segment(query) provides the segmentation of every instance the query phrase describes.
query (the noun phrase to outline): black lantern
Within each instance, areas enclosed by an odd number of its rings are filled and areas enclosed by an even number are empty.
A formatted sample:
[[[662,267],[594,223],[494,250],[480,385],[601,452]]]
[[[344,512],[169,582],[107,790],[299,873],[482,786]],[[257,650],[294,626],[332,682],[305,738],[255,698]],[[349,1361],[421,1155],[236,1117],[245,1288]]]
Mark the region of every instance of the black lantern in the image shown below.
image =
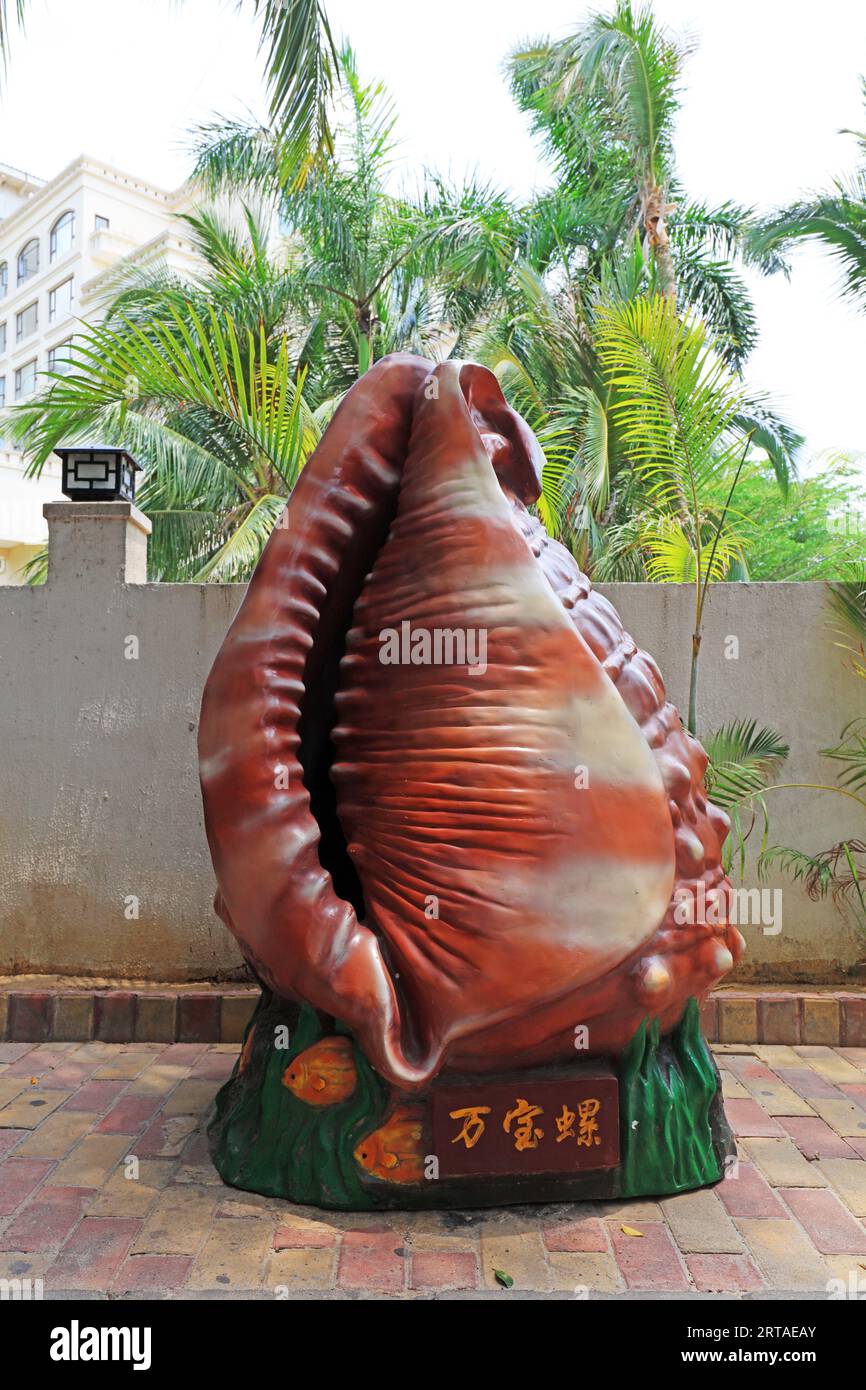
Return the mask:
[[[134,502],[136,473],[141,471],[140,466],[128,452],[121,448],[90,443],[57,447],[54,452],[62,459],[62,493],[71,500],[121,500]]]

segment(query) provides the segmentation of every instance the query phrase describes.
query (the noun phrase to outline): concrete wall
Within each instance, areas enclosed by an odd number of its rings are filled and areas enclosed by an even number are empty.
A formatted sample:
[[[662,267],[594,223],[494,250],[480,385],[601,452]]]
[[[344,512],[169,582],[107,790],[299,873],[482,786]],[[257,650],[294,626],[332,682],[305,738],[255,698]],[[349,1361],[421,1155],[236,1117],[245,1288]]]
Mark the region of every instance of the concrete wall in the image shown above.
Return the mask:
[[[203,829],[196,765],[196,724],[202,683],[243,593],[242,586],[143,584],[147,522],[125,504],[62,504],[47,507],[51,536],[51,578],[44,588],[0,590],[0,973],[46,973],[183,981],[241,973],[235,944],[211,910],[213,881]],[[863,684],[849,673],[826,628],[825,587],[819,584],[719,585],[710,593],[701,673],[700,724],[705,730],[732,718],[753,717],[778,729],[793,746],[785,781],[831,780],[816,750],[835,740],[843,724],[863,711]],[[811,903],[799,886],[777,877],[783,889],[783,931],[771,936],[757,926],[744,928],[749,950],[739,979],[825,983],[863,975],[864,937],[828,903]],[[686,699],[692,594],[686,586],[614,585],[605,588],[633,635],[659,662],[674,702]],[[865,829],[858,807],[840,797],[795,791],[772,793],[772,840],[814,850]],[[729,637],[738,638],[739,659],[724,656]]]

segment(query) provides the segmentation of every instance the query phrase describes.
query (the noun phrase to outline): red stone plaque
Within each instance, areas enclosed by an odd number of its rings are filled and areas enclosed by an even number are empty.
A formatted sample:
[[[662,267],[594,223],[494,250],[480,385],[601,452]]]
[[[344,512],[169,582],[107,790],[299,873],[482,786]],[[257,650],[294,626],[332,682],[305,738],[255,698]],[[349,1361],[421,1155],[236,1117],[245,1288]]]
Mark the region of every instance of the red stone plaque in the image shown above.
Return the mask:
[[[554,1078],[549,1073],[534,1080],[531,1072],[510,1080],[485,1078],[433,1087],[431,1098],[433,1150],[439,1162],[439,1177],[478,1175],[510,1175],[601,1170],[616,1166],[619,1159],[619,1111],[617,1079],[611,1069],[599,1065],[571,1069]]]

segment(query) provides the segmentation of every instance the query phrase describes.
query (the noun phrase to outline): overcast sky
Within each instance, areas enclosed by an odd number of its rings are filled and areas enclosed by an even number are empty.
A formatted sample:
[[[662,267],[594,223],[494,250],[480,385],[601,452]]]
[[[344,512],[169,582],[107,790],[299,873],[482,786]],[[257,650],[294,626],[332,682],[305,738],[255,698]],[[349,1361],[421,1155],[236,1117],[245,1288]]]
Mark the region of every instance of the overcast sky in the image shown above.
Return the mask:
[[[181,183],[189,169],[186,131],[213,113],[263,112],[261,72],[249,5],[215,0],[31,0],[27,34],[14,37],[10,75],[0,96],[0,160],[47,178],[83,151],[168,187]],[[853,169],[856,145],[838,129],[866,127],[858,75],[866,70],[866,6],[859,0],[723,0],[655,0],[656,15],[677,33],[691,36],[697,47],[688,63],[677,147],[680,176],[693,196],[769,207],[828,184],[833,175]],[[458,175],[472,168],[520,195],[549,178],[524,118],[514,108],[501,75],[502,60],[513,46],[528,37],[565,33],[595,5],[567,0],[438,0],[430,6],[399,0],[326,0],[333,28],[353,40],[364,76],[382,76],[396,99],[400,120],[402,169],[410,176],[427,165]],[[762,340],[747,369],[751,386],[768,390],[808,438],[811,452],[838,447],[866,451],[866,316],[838,302],[833,262],[815,249],[800,251],[793,278],[754,282]]]

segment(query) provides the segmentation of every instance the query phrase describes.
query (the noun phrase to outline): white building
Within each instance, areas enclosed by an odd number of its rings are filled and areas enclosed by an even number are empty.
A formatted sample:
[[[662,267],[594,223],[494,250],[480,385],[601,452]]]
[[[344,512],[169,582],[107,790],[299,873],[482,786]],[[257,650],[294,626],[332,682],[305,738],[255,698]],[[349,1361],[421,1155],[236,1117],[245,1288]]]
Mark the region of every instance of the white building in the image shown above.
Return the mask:
[[[186,185],[172,194],[83,155],[48,182],[0,164],[0,411],[28,399],[46,383],[43,373],[62,371],[68,350],[82,322],[96,322],[103,314],[107,291],[121,263],[163,264],[181,274],[191,274],[197,261],[176,215],[189,207]],[[0,415],[0,584],[23,583],[23,566],[43,545],[48,535],[42,516],[42,502],[59,497],[59,466],[51,462],[38,480],[25,478],[25,459],[12,449]]]

